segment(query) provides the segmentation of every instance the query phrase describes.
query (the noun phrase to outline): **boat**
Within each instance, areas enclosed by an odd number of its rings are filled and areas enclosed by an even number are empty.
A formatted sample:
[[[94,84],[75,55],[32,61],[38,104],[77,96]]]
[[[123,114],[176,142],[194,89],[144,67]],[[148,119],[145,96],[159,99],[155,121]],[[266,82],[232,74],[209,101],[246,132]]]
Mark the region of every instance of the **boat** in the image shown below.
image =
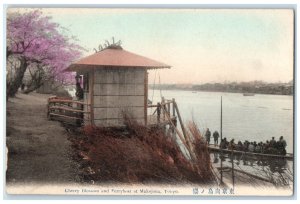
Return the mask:
[[[285,155],[271,154],[257,153],[253,152],[249,152],[234,150],[225,149],[221,149],[218,147],[212,146],[208,146],[209,151],[213,152],[217,152],[219,153],[221,152],[227,154],[231,154],[240,155],[242,154],[251,156],[264,157],[272,159],[273,158],[281,159],[293,160],[294,158],[293,154],[288,153]]]
[[[252,93],[243,93],[243,96],[254,96],[256,94]]]

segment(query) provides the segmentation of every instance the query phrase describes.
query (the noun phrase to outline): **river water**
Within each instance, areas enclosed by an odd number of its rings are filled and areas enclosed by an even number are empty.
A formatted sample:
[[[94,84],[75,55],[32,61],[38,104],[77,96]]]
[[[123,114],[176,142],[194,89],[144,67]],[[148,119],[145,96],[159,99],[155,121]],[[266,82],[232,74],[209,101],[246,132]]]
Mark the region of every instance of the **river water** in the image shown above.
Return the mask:
[[[208,92],[198,92],[174,90],[155,90],[149,89],[148,96],[151,101],[155,104],[161,101],[161,95],[167,99],[175,98],[179,108],[182,117],[185,122],[193,120],[198,126],[198,127],[203,134],[208,127],[212,132],[216,130],[220,132],[221,95],[222,97],[223,119],[223,136],[228,140],[235,139],[236,144],[240,139],[242,142],[246,140],[259,142],[269,140],[274,136],[277,141],[282,134],[287,142],[287,153],[293,153],[293,96],[273,95],[269,95],[257,94],[253,96],[244,96],[240,93]],[[248,158],[244,156],[238,156],[234,158],[234,168],[272,181],[277,185],[292,186],[293,180],[293,162],[280,159],[264,160]],[[225,159],[221,159],[219,154],[211,153],[212,165],[219,168],[221,160],[224,167],[231,167],[232,163],[229,155],[224,155]],[[250,182],[247,179],[246,183]]]
[[[223,139],[225,136],[228,140],[235,139],[236,144],[239,140],[243,141],[248,140],[248,141],[265,142],[273,137],[278,140],[280,136],[283,136],[287,142],[287,153],[293,153],[293,96],[277,95],[269,95],[257,94],[253,96],[244,96],[240,93],[208,92],[198,92],[174,90],[157,90],[149,89],[148,96],[151,101],[155,104],[161,100],[161,96],[163,96],[167,99],[175,98],[179,108],[179,110],[184,121],[194,120],[203,133],[208,127],[212,132],[216,130],[220,132],[220,123],[221,97],[222,95],[223,113]]]

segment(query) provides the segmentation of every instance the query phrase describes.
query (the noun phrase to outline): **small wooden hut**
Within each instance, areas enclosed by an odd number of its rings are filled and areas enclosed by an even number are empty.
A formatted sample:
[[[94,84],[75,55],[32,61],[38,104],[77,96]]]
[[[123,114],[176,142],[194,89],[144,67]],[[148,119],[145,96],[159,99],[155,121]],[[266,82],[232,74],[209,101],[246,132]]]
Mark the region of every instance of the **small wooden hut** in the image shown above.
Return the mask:
[[[148,69],[153,69],[170,68],[170,66],[166,64],[126,51],[120,46],[109,47],[92,55],[86,57],[71,65],[66,69],[69,71],[75,71],[77,74],[77,79],[79,78],[84,90],[83,99],[85,103],[90,104],[90,106],[86,108],[89,113],[84,115],[85,120],[90,120],[91,124],[99,126],[108,127],[123,126],[123,113],[125,112],[142,124],[147,125],[148,82]]]

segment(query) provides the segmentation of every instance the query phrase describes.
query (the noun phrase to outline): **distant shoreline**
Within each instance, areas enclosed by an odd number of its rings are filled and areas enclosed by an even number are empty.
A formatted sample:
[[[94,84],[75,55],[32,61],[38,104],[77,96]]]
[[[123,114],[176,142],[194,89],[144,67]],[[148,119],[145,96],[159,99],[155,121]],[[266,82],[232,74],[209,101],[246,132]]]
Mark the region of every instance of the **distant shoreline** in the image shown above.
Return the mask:
[[[199,92],[214,92],[229,93],[233,93],[242,94],[247,93],[245,94],[250,93],[255,95],[253,96],[258,95],[277,95],[288,96],[292,96],[295,94],[287,94],[271,93],[263,93],[247,92],[241,92],[227,91],[211,90],[201,90],[185,89],[176,88],[172,89],[160,88],[155,87],[154,90],[163,90],[178,91],[182,91]],[[153,87],[149,87],[149,89],[153,90]]]
[[[292,82],[286,83],[276,83],[254,82],[245,82],[237,83],[233,82],[231,83],[227,83],[223,84],[219,83],[192,84],[150,84],[149,87],[150,89],[165,90],[178,90],[198,92],[220,92],[231,93],[252,94],[256,94],[279,95],[288,95],[292,96],[294,93],[294,86]]]

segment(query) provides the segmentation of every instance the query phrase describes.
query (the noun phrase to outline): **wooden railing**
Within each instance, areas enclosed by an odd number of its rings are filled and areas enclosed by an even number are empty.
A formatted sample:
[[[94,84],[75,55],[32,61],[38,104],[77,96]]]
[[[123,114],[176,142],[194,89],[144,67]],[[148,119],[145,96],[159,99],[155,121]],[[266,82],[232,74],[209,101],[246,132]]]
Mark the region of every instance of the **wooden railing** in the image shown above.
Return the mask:
[[[185,136],[185,130],[183,122],[175,99],[169,100],[162,98],[162,100],[161,102],[156,104],[157,105],[148,105],[148,108],[155,108],[154,113],[153,111],[152,115],[156,115],[156,123],[158,124],[163,123],[167,123],[171,125],[175,130],[179,136]],[[178,119],[181,127],[182,133],[177,129],[177,117]]]
[[[161,103],[157,103],[156,105],[148,105],[148,108],[156,108],[154,112],[153,111],[153,115],[156,114],[157,116],[157,124],[164,123],[168,123],[173,129],[177,134],[184,146],[191,152],[190,149],[189,140],[187,136],[186,130],[182,120],[180,112],[176,102],[175,99],[169,100],[162,98],[162,99]],[[178,118],[180,125],[181,131],[177,128],[177,118]]]
[[[75,121],[77,125],[81,125],[83,123],[87,123],[85,122],[90,121],[90,104],[87,104],[81,101],[77,101],[70,99],[72,98],[61,97],[57,97],[56,96],[48,98],[47,111],[47,117],[51,120],[57,120],[62,121],[68,123],[75,123]],[[86,113],[87,117],[83,117]]]
[[[171,118],[175,118],[176,116],[176,112],[175,114],[176,108],[175,110],[176,103],[174,99],[172,100],[165,100],[164,97],[160,103],[148,105],[148,108],[152,108],[151,109],[155,108],[153,113],[151,113],[152,116],[156,115],[156,123],[162,123],[167,120],[167,115]]]
[[[168,120],[168,118],[173,119],[178,117],[180,121],[181,119],[181,118],[177,104],[175,100],[176,99],[169,100],[162,98],[162,100],[160,103],[148,105],[148,108],[155,108],[153,113],[150,114],[158,116],[157,117],[157,123],[160,123],[164,121]]]

